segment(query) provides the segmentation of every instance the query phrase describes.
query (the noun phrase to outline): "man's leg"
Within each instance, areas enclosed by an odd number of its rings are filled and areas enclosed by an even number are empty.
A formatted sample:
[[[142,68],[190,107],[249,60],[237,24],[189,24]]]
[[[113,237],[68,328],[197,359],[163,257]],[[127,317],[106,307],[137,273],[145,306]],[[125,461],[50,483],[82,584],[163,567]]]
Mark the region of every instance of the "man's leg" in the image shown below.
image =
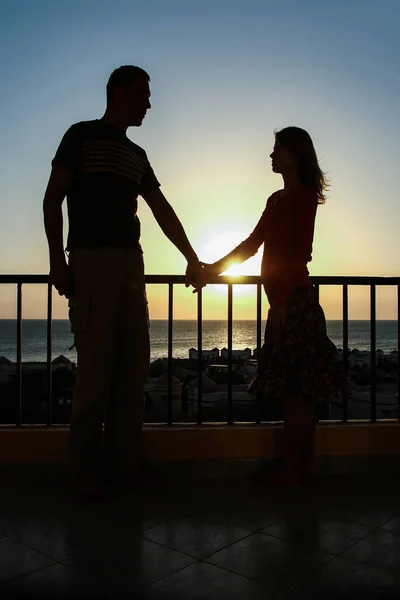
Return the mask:
[[[138,469],[141,458],[141,436],[144,413],[144,398],[143,389],[147,380],[149,368],[150,353],[148,311],[144,280],[144,269],[142,255],[134,250],[127,250],[126,255],[126,283],[123,294],[118,332],[116,357],[110,396],[106,411],[105,428],[105,441],[106,457],[110,470],[116,475],[123,475]]]
[[[97,478],[102,455],[102,427],[105,406],[110,392],[116,349],[117,330],[121,296],[120,292],[121,288],[117,270],[117,260],[105,250],[84,250],[75,252],[71,260],[75,283],[75,292],[70,301],[70,316],[78,357],[78,369],[74,392],[73,405],[69,437],[69,459],[73,477],[77,483],[91,481]]]

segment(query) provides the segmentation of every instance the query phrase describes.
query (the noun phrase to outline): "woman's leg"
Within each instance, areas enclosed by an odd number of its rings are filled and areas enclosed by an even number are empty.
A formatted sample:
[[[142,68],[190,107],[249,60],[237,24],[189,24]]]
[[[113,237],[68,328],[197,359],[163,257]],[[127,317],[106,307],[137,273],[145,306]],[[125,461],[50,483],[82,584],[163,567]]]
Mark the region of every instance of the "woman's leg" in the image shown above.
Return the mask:
[[[302,404],[298,398],[292,397],[286,397],[283,402],[285,446],[284,455],[282,463],[267,476],[265,482],[269,485],[296,485],[300,483],[300,460],[304,436],[305,435],[304,426],[304,417],[302,413]]]
[[[283,402],[284,414],[285,449],[283,463],[266,478],[266,483],[272,485],[296,485],[302,480],[307,481],[315,478],[315,414],[314,405],[296,397],[286,397]]]
[[[308,402],[305,407],[304,417],[305,419],[305,435],[302,449],[300,467],[300,475],[303,482],[312,482],[316,479],[317,471],[316,463],[315,444],[316,425],[315,420],[315,404],[312,402]]]
[[[299,399],[295,397],[286,397],[283,402],[285,441],[285,448],[284,457],[282,465],[282,470],[295,477],[300,477],[300,465],[303,443],[306,435],[306,431],[305,427],[306,421],[304,413],[305,408],[303,402]]]

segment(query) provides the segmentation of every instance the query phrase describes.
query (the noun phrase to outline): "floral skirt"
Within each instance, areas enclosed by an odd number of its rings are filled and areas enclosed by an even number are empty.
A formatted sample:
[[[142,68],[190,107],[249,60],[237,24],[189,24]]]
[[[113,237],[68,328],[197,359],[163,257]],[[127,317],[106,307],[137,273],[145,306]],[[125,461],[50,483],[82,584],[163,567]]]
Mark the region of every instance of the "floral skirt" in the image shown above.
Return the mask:
[[[295,289],[287,303],[285,327],[281,337],[277,339],[272,335],[269,314],[266,326],[264,343],[260,353],[257,375],[249,385],[248,391],[270,398],[279,399],[286,397],[296,397],[316,403],[328,403],[343,396],[347,388],[347,382],[344,370],[339,362],[337,348],[327,336],[326,322],[323,310],[319,303],[314,286],[307,286]]]

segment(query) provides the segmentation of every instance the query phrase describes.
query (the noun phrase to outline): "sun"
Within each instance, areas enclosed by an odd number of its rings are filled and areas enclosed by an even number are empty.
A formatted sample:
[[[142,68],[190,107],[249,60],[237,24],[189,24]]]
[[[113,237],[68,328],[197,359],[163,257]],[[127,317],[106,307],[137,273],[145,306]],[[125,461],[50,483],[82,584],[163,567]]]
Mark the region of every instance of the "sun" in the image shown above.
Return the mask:
[[[218,235],[211,240],[205,243],[200,255],[202,261],[208,263],[212,263],[223,257],[231,251],[244,240],[248,237],[248,234],[237,231],[228,231]],[[226,275],[236,276],[247,275],[259,275],[261,266],[261,251],[243,263],[233,265],[222,274]],[[252,293],[251,286],[241,285],[237,285],[234,290],[243,293]],[[210,286],[222,292],[225,286]]]

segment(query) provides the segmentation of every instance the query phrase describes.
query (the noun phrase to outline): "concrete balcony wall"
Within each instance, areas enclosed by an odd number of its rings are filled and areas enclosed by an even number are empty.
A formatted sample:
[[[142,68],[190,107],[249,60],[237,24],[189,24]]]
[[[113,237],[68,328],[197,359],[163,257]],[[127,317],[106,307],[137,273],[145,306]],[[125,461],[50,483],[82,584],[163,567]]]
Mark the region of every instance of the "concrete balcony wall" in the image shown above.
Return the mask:
[[[172,426],[164,425],[145,425],[143,432],[143,449],[144,459],[150,461],[223,460],[259,460],[276,458],[282,455],[284,441],[283,424],[243,425],[185,425]],[[386,457],[391,456],[400,458],[400,423],[393,421],[372,423],[362,422],[345,424],[339,423],[322,423],[317,426],[316,448],[318,457],[358,457],[375,456]],[[0,463],[63,463],[67,462],[68,427],[33,427],[25,426],[20,428],[12,427],[0,427]]]

